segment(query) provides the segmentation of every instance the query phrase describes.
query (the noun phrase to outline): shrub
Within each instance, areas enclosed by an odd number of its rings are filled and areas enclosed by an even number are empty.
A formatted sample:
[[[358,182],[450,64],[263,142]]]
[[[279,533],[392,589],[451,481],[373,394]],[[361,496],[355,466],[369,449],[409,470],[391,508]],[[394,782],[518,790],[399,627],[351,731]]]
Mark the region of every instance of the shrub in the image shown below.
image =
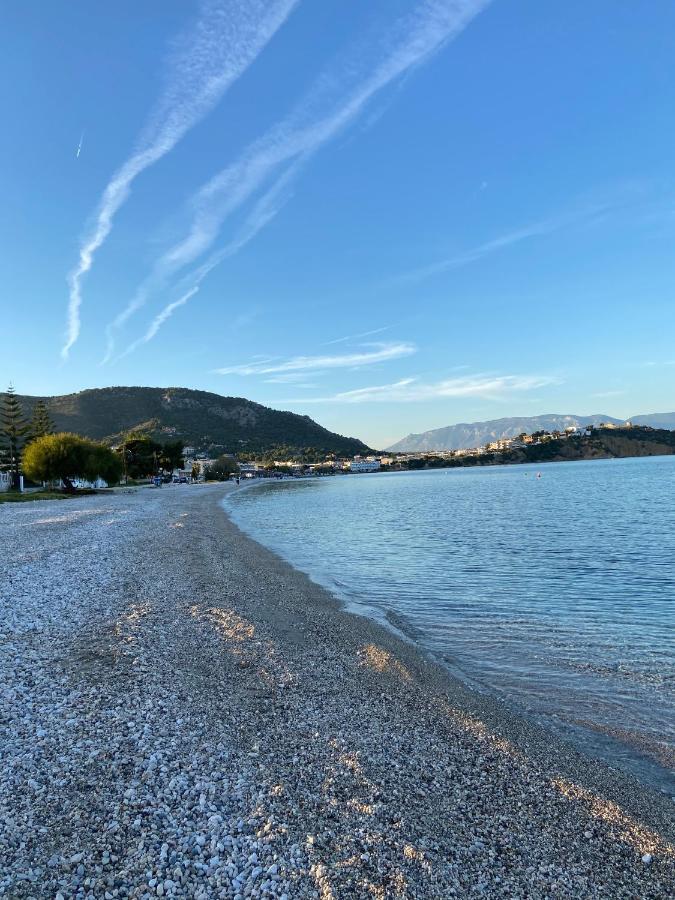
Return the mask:
[[[94,482],[99,476],[109,483],[116,483],[119,479],[122,466],[118,457],[108,448],[103,445],[77,435],[68,433],[41,436],[27,445],[24,455],[23,466],[25,474],[34,481],[44,482],[63,481],[67,489],[73,490],[72,480],[79,477]]]
[[[233,458],[223,455],[209,464],[205,470],[205,476],[207,480],[214,480],[221,481],[228,480],[231,474],[239,473],[239,467],[237,463]]]

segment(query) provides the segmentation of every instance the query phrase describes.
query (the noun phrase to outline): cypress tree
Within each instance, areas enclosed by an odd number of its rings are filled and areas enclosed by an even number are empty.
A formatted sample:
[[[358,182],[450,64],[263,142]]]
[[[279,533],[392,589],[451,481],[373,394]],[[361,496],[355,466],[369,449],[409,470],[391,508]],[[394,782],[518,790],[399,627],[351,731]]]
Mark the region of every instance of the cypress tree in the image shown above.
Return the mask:
[[[20,457],[23,440],[28,430],[20,403],[12,385],[10,384],[4,397],[0,411],[0,435],[5,446],[5,457],[7,461],[7,466],[13,475],[13,488],[18,490],[19,484]]]
[[[28,440],[33,440],[54,433],[54,426],[49,414],[46,404],[43,400],[38,400],[34,406],[30,425],[28,429]]]

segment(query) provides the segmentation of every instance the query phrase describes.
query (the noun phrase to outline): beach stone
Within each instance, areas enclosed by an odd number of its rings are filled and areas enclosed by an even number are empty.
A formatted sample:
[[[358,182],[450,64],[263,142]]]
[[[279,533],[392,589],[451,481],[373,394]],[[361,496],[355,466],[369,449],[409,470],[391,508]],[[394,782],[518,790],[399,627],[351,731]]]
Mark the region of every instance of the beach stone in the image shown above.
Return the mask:
[[[378,624],[347,614],[323,590],[245,536],[229,522],[220,505],[228,485],[122,492],[51,503],[0,504],[0,719],[3,723],[0,776],[0,898],[11,900],[178,897],[276,897],[280,900],[465,897],[657,900],[674,896],[668,829],[673,803],[570,751],[563,743],[510,713],[506,704],[472,692]],[[649,854],[593,812],[598,802],[613,802],[649,839]],[[171,526],[185,518],[192,523],[191,533]]]

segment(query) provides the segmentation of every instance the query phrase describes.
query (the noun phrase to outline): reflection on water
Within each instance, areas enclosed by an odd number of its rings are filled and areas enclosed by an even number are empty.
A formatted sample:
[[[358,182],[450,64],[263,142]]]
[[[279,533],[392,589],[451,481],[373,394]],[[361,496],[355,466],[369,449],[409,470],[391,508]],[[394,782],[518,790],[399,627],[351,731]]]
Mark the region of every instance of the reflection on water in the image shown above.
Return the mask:
[[[385,618],[483,687],[516,702],[534,716],[568,732],[599,752],[666,788],[668,781],[662,766],[672,764],[675,741],[674,661],[675,655],[675,458],[548,464],[539,479],[531,466],[350,476],[265,484],[231,495],[227,505],[237,524],[358,608]]]

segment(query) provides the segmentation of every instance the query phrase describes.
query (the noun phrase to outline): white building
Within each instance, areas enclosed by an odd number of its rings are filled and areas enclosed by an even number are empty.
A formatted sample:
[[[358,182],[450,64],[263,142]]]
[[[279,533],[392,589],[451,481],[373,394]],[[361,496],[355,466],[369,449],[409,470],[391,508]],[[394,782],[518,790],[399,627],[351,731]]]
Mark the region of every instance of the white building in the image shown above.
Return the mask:
[[[372,472],[379,471],[381,465],[379,459],[366,459],[356,458],[349,463],[350,472]]]

